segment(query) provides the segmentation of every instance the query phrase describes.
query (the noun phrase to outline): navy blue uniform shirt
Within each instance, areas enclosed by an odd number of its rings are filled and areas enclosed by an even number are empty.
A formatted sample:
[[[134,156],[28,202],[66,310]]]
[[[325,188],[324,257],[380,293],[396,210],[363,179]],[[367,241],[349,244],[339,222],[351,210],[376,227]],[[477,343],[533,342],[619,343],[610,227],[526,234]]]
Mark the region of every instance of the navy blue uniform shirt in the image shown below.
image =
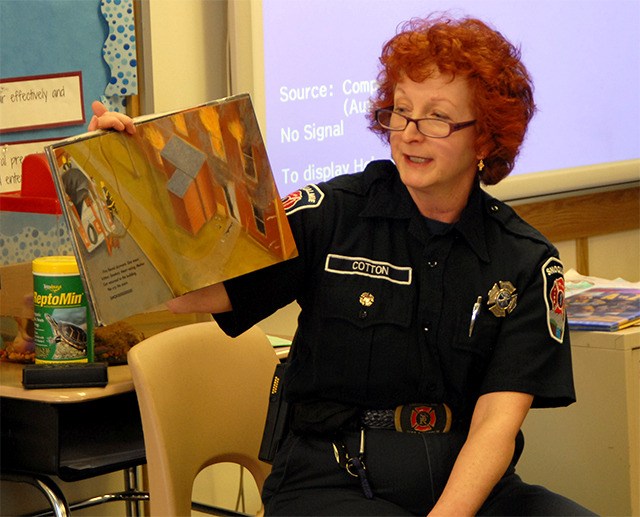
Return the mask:
[[[453,226],[426,220],[417,210],[392,161],[375,161],[361,173],[337,177],[327,183],[308,186],[285,198],[285,205],[300,257],[224,282],[234,310],[214,317],[225,331],[235,336],[295,299],[301,307],[294,354],[287,376],[286,391],[289,401],[335,401],[365,408],[392,408],[400,404],[447,402],[457,419],[468,419],[479,395],[496,391],[514,391],[534,394],[534,407],[570,405],[575,399],[568,332],[565,319],[563,269],[555,248],[510,208],[475,186],[460,219]],[[480,304],[473,319],[475,302]]]

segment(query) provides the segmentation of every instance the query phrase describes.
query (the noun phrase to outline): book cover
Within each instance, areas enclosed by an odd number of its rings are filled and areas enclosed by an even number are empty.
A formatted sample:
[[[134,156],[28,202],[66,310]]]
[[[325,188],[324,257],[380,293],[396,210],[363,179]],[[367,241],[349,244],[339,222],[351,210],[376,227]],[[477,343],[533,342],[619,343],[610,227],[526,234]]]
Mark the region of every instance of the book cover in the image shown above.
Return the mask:
[[[640,322],[640,289],[636,288],[612,287],[593,287],[577,293],[567,298],[567,310],[569,326],[571,330],[590,330],[615,331]]]
[[[135,119],[136,135],[113,131],[96,131],[59,141],[47,147],[46,152],[71,233],[74,250],[96,326],[108,324],[156,307],[176,296],[292,258],[298,254],[272,174],[265,147],[249,95],[241,94],[172,113]]]

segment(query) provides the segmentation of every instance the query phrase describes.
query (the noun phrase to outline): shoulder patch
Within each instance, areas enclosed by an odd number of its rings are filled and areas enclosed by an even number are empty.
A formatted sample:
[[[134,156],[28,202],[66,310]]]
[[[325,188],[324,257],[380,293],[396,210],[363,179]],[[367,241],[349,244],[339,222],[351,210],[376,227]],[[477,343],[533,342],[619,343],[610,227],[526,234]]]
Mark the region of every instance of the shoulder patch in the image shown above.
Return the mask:
[[[324,194],[317,185],[311,184],[289,194],[282,200],[284,210],[287,215],[290,215],[300,210],[310,208],[317,208],[322,202],[324,198]]]
[[[564,336],[566,315],[565,304],[565,292],[564,269],[562,262],[558,259],[553,257],[547,260],[543,265],[541,269],[541,273],[543,278],[543,294],[547,310],[547,324],[550,336],[561,344]]]

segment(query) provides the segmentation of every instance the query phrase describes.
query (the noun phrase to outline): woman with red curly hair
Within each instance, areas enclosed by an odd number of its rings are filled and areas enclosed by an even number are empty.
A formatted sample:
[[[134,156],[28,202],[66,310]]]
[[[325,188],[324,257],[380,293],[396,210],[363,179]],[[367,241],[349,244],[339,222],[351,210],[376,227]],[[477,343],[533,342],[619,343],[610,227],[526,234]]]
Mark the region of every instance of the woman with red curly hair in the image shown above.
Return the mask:
[[[285,305],[297,300],[301,310],[284,386],[290,409],[288,430],[279,444],[263,493],[266,515],[592,515],[588,510],[541,487],[528,485],[515,472],[523,444],[521,426],[530,408],[564,406],[575,401],[564,301],[563,267],[556,249],[509,207],[486,194],[479,184],[495,184],[510,173],[534,111],[531,80],[514,46],[480,20],[435,18],[410,21],[383,47],[379,87],[369,114],[370,128],[388,140],[393,160],[374,161],[364,171],[303,188],[286,199],[287,215],[300,254],[295,259],[172,300],[167,306],[176,312],[211,311],[224,331],[235,336]],[[131,120],[95,105],[90,129],[110,127],[134,132]]]
[[[379,88],[370,113],[371,129],[387,138],[389,128],[382,127],[376,119],[376,110],[393,107],[396,84],[403,78],[419,83],[436,73],[454,78],[459,75],[467,83],[475,116],[475,146],[485,165],[478,171],[482,182],[488,185],[496,184],[510,173],[525,135],[528,124],[534,113],[533,88],[528,72],[520,60],[519,51],[499,34],[491,30],[480,20],[468,19],[455,23],[446,19],[414,19],[405,24],[401,32],[384,46],[381,58],[382,70],[378,78]]]

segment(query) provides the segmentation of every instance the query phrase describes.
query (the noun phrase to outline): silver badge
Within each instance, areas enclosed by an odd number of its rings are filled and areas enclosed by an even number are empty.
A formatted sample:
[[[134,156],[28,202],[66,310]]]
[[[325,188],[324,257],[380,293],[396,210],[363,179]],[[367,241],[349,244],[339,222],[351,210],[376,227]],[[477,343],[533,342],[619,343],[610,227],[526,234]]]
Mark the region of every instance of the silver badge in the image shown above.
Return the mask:
[[[490,311],[497,317],[505,317],[507,313],[511,313],[517,304],[517,298],[516,289],[510,281],[500,281],[494,285],[488,293],[489,298],[487,303]]]

